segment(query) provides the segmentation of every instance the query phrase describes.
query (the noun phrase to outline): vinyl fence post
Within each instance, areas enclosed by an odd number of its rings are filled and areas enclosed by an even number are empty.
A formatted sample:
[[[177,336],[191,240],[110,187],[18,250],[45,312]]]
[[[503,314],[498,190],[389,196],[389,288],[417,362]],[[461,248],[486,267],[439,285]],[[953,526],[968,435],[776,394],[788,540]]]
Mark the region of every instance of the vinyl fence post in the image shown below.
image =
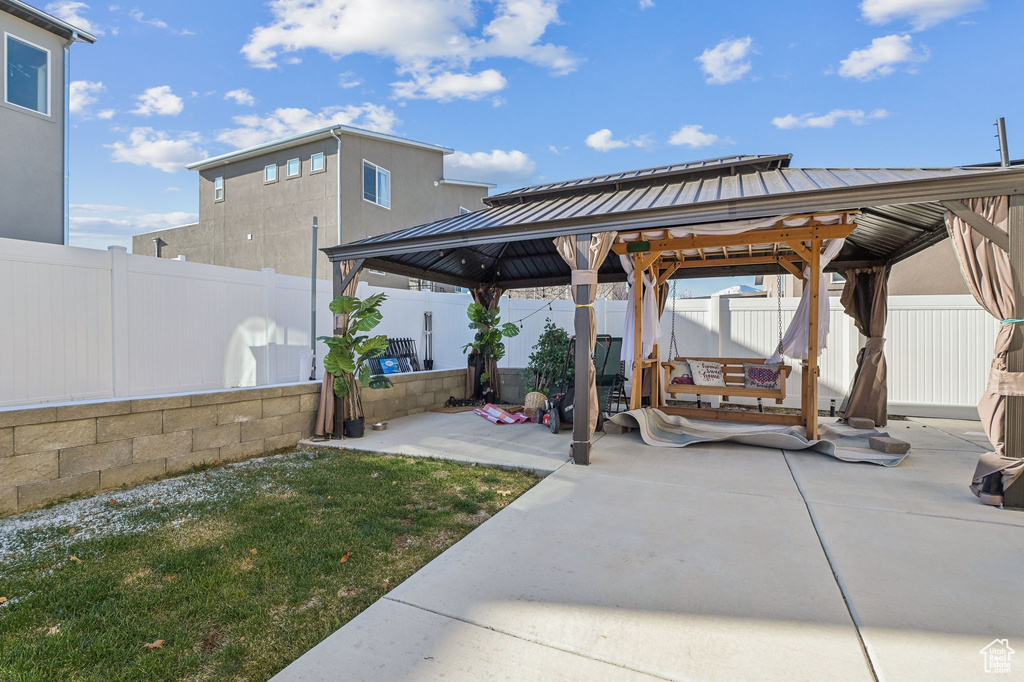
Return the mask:
[[[281,383],[277,372],[276,343],[277,328],[276,321],[276,271],[272,268],[262,268],[264,291],[264,308],[265,340],[263,360],[260,364],[257,376],[258,385],[268,385],[274,383]]]
[[[129,311],[128,290],[128,257],[127,248],[120,246],[109,246],[108,251],[111,257],[111,280],[110,284],[111,320],[111,342],[112,360],[111,364],[113,397],[123,397],[131,394],[130,372],[131,360],[130,356],[128,315]]]

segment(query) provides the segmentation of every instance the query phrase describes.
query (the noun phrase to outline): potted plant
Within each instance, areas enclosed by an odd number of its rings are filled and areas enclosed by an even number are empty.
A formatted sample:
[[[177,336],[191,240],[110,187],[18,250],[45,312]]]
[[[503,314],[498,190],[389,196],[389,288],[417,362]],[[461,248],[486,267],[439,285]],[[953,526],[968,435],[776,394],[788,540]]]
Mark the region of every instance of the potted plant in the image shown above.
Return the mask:
[[[567,331],[553,323],[548,317],[542,332],[532,350],[527,366],[523,372],[524,383],[528,387],[527,392],[536,391],[548,395],[552,386],[558,387],[566,385],[568,377],[573,372],[567,361],[569,342],[569,335]]]
[[[335,376],[334,387],[335,395],[345,401],[347,418],[344,422],[344,433],[350,437],[362,437],[364,433],[364,417],[362,409],[360,392],[362,387],[377,389],[392,387],[391,381],[385,375],[372,375],[368,360],[382,356],[389,345],[386,335],[369,336],[366,332],[373,330],[383,319],[379,307],[386,298],[385,294],[379,293],[362,300],[349,296],[338,297],[330,303],[330,310],[336,315],[348,315],[347,327],[343,333],[332,336],[319,337],[330,349],[323,362],[325,370]]]
[[[501,325],[499,309],[489,309],[476,302],[470,304],[467,313],[470,320],[469,328],[476,330],[473,341],[463,346],[463,352],[468,354],[469,364],[474,366],[476,379],[474,383],[473,399],[496,400],[496,395],[492,385],[490,373],[497,370],[497,362],[506,354],[503,339],[518,336],[519,328],[510,322]]]

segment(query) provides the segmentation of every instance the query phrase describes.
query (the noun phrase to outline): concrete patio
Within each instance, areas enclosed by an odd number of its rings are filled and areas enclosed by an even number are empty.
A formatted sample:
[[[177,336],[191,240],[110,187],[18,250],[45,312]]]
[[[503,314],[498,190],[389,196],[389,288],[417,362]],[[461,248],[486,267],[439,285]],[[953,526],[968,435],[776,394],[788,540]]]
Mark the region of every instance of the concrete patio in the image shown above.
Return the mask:
[[[896,469],[842,462],[820,455],[723,444],[677,449],[649,448],[633,433],[600,437],[589,468],[567,464],[570,435],[555,436],[535,424],[496,426],[474,415],[425,413],[392,421],[389,430],[344,443],[363,449],[527,468],[551,475],[279,674],[279,682],[345,679],[376,680],[592,679],[986,680],[981,649],[994,639],[1008,638],[1011,647],[1024,643],[1024,575],[1017,568],[1024,551],[1024,515],[980,505],[966,487],[977,456],[987,445],[978,422],[915,420],[890,423],[889,432],[912,443],[912,454]],[[1024,678],[1024,660],[1004,679]]]

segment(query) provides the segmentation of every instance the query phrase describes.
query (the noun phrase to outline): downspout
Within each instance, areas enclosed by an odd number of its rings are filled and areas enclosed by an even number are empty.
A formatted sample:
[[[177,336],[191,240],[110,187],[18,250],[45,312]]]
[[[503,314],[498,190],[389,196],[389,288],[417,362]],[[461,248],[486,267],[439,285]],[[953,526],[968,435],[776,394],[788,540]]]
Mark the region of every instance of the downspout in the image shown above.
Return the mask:
[[[338,245],[342,245],[342,214],[341,210],[342,202],[342,143],[341,138],[337,133],[337,129],[331,128],[331,135],[337,140],[337,164],[336,181],[337,185],[336,190],[336,213],[338,240]]]
[[[63,223],[63,244],[68,246],[70,235],[69,209],[70,167],[69,151],[70,145],[70,71],[71,64],[70,53],[71,45],[77,41],[79,36],[77,31],[72,31],[70,39],[64,44],[64,68],[63,72],[64,84],[64,134],[63,155],[64,184],[63,195],[64,200]]]

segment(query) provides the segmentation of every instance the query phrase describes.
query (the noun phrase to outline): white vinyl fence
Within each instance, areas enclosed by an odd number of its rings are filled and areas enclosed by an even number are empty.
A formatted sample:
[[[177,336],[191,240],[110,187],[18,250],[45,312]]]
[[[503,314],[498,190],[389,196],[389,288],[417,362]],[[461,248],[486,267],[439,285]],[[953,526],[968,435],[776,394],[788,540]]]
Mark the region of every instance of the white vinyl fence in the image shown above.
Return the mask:
[[[309,377],[309,280],[305,278],[133,255],[119,249],[104,251],[0,239],[0,407],[93,398],[160,394],[297,381]],[[984,385],[998,323],[981,310],[969,295],[891,297],[887,341],[890,407],[892,412],[919,415],[972,417]],[[711,297],[675,301],[675,324],[679,353],[684,356],[768,356],[778,343],[777,299]],[[381,291],[388,295],[378,331],[394,338],[412,338],[425,360],[424,316],[432,316],[434,368],[441,369],[464,366],[463,346],[473,337],[465,314],[470,295],[384,289],[361,283],[360,297]],[[840,402],[852,379],[861,338],[837,299],[832,299],[829,343],[822,356],[821,407]],[[522,325],[521,335],[508,341],[503,367],[524,367],[547,318],[572,333],[573,302],[507,299],[501,301],[502,319]],[[622,336],[625,301],[595,301],[598,332]],[[318,336],[331,333],[331,282],[318,282]],[[662,349],[666,359],[672,322],[671,300],[662,321]],[[799,402],[799,362],[795,362],[788,405]],[[782,299],[783,326],[788,325],[798,299]],[[326,349],[318,348],[318,364]]]

